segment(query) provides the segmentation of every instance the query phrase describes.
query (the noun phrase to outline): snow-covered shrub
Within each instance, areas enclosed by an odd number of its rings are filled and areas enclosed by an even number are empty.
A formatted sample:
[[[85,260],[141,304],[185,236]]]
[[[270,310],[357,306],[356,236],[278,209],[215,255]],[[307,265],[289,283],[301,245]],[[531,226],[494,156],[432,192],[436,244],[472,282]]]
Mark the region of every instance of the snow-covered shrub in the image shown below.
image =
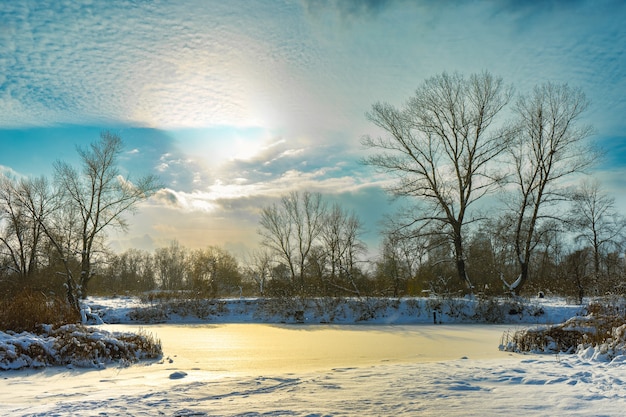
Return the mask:
[[[443,299],[435,296],[432,296],[427,299],[426,304],[426,309],[431,313],[436,313],[441,314],[443,306]]]
[[[285,296],[283,297],[276,297],[261,299],[260,298],[258,307],[255,316],[262,319],[269,319],[273,318],[282,321],[298,321],[295,316],[299,316],[307,310],[308,300],[300,297],[295,297]]]
[[[129,319],[141,323],[162,323],[166,322],[169,317],[168,312],[163,307],[157,306],[152,306],[148,307],[137,307],[131,310],[128,314]]]
[[[372,297],[367,297],[363,298],[352,298],[348,304],[352,310],[356,322],[363,321],[368,321],[378,317],[385,317],[388,309],[391,308],[397,309],[399,305],[399,300],[395,299]]]
[[[561,324],[549,326],[541,326],[536,328],[517,331],[513,333],[506,333],[499,349],[507,351],[543,353],[557,353],[561,352],[570,353],[583,349],[613,346],[616,337],[623,337],[622,331],[617,329],[623,327],[626,321],[623,314],[621,314],[611,306],[597,304],[588,306],[589,315],[573,317]]]
[[[598,344],[594,346],[589,343],[584,343],[578,346],[578,355],[583,359],[599,361],[611,361],[619,359],[623,362],[626,361],[626,324],[613,328],[611,333],[611,337],[607,339],[605,343]]]
[[[314,311],[315,317],[318,317],[320,322],[332,323],[340,316],[345,317],[345,312],[343,308],[346,304],[344,299],[339,297],[317,297],[313,299]]]
[[[221,300],[207,299],[192,298],[188,299],[173,300],[164,304],[161,308],[164,308],[173,314],[177,314],[183,317],[195,317],[205,319],[217,315],[226,313],[228,310],[225,302]]]
[[[40,334],[24,332],[18,334],[0,332],[0,366],[2,370],[64,365],[82,367],[102,367],[108,363],[116,362],[124,364],[146,359],[155,359],[161,357],[162,353],[160,341],[151,335],[144,333],[112,333],[101,331],[75,324],[71,324],[58,327],[48,326],[43,326]]]
[[[447,316],[456,320],[462,320],[467,318],[471,314],[468,314],[468,301],[463,298],[445,298],[442,303],[443,307],[442,313],[447,315]]]
[[[409,298],[405,300],[405,304],[409,315],[413,315],[417,316],[421,315],[422,304],[420,300],[420,299],[413,298]]]
[[[474,309],[474,317],[477,321],[481,321],[489,323],[504,323],[508,307],[502,303],[500,299],[493,297],[479,297]]]

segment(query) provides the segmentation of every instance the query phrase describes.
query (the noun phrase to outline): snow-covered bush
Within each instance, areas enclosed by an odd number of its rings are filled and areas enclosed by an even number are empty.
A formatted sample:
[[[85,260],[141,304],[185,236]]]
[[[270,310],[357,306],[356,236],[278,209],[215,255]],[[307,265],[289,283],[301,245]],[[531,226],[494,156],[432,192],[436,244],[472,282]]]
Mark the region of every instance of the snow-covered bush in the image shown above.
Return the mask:
[[[590,348],[603,350],[616,348],[618,344],[624,345],[622,329],[626,321],[625,316],[612,306],[599,304],[591,304],[587,309],[589,313],[585,316],[575,316],[561,324],[521,330],[512,333],[507,331],[503,336],[500,349],[506,351],[542,353],[572,353]]]
[[[502,303],[500,299],[493,297],[479,297],[474,309],[474,317],[478,320],[490,323],[504,323],[508,307]]]
[[[304,313],[308,308],[309,300],[301,297],[295,297],[286,296],[282,297],[276,297],[260,299],[255,315],[255,317],[263,319],[275,318],[279,320],[288,322],[293,321],[300,321],[299,319],[304,317]]]
[[[102,367],[106,364],[115,362],[125,364],[145,359],[155,359],[162,356],[161,344],[159,340],[146,333],[111,333],[102,331],[76,324],[71,324],[58,327],[49,326],[42,326],[41,331],[37,334],[26,332],[17,333],[11,332],[0,332],[0,370],[19,369],[29,367],[36,368],[50,366]]]
[[[148,307],[138,307],[131,310],[128,314],[130,320],[142,323],[162,323],[166,322],[169,317],[167,311],[163,308],[159,306],[152,306]]]

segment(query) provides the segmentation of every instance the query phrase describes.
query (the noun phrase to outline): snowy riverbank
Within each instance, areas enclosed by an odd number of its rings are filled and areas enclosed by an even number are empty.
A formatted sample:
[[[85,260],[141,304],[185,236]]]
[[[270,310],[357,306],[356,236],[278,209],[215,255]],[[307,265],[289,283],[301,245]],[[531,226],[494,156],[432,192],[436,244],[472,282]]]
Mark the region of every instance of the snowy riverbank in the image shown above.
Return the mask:
[[[452,298],[425,297],[392,299],[388,298],[292,298],[273,299],[251,298],[173,300],[163,301],[143,301],[139,297],[124,296],[111,298],[89,297],[85,304],[106,323],[119,324],[182,323],[271,323],[342,324],[408,324],[483,323],[524,325],[561,323],[574,316],[586,314],[585,306],[570,304],[563,299],[547,298],[538,298],[523,301],[510,299]]]

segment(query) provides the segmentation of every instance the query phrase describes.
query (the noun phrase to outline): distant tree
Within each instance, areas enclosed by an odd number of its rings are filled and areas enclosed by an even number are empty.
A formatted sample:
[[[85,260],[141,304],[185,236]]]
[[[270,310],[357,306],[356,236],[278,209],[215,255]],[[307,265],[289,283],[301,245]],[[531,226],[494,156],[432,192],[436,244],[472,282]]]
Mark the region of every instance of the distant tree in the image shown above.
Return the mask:
[[[135,211],[137,204],[152,195],[158,188],[156,177],[149,175],[135,180],[122,176],[118,167],[118,160],[123,148],[122,140],[118,135],[108,132],[102,132],[99,141],[91,143],[88,148],[77,148],[81,161],[81,170],[77,170],[66,162],[60,161],[55,162],[55,178],[63,207],[72,212],[73,222],[76,232],[76,250],[80,258],[80,268],[78,280],[75,286],[78,297],[85,297],[87,293],[87,286],[93,275],[93,258],[99,242],[101,242],[107,230],[117,228],[125,231],[129,225],[123,215]],[[52,233],[46,233],[52,241],[58,238]]]
[[[591,256],[589,248],[577,250],[565,257],[563,264],[564,272],[567,278],[568,284],[573,285],[578,302],[582,304],[585,295],[587,295],[589,287],[592,285],[592,277]]]
[[[283,263],[289,270],[292,283],[295,287],[303,291],[305,284],[305,266],[310,253],[321,232],[326,211],[326,207],[322,200],[321,194],[308,192],[301,193],[294,192],[282,197],[279,204],[274,204],[263,208],[261,214],[259,234],[262,238],[262,245],[274,253],[278,262]]]
[[[404,235],[401,229],[397,229],[393,226],[389,230],[385,231],[384,236],[381,257],[376,263],[376,268],[375,275],[378,281],[385,281],[389,283],[385,286],[391,289],[387,290],[383,291],[395,297],[403,296],[408,289],[409,281],[415,279],[418,269],[426,261],[427,247],[427,236],[422,236]]]
[[[259,295],[263,296],[265,295],[266,285],[271,276],[272,267],[274,263],[271,252],[266,248],[259,248],[251,253],[245,261],[246,266],[245,271],[246,275],[255,283],[258,290]]]
[[[127,291],[148,291],[156,289],[156,285],[152,255],[148,252],[136,249],[130,249],[118,254],[108,254],[106,261],[107,266],[103,272],[96,277],[92,283],[92,289],[95,285],[99,285],[100,292],[109,293],[117,293]],[[106,277],[102,280],[101,276]]]
[[[555,205],[563,201],[567,198],[563,180],[575,173],[581,172],[593,162],[594,154],[584,141],[592,132],[592,127],[579,124],[580,117],[590,104],[582,91],[564,84],[547,83],[536,87],[531,94],[520,96],[515,107],[516,120],[513,132],[513,141],[507,149],[513,165],[512,185],[516,188],[516,193],[509,206],[511,212],[516,214],[516,220],[513,226],[516,255],[520,274],[513,284],[507,284],[513,293],[519,294],[529,278],[529,270],[532,255],[538,241],[536,234],[541,222],[551,220],[563,220],[562,216],[555,213]]]
[[[184,288],[187,281],[188,271],[188,251],[176,241],[171,241],[168,247],[157,248],[154,253],[154,261],[155,273],[161,289],[168,291],[181,290]]]
[[[355,271],[358,255],[364,252],[366,247],[360,237],[363,231],[363,226],[356,213],[345,210],[336,202],[325,214],[320,234],[321,249],[328,268],[327,281],[329,285],[350,293],[360,294],[353,275]]]
[[[481,291],[487,294],[499,293],[498,288],[501,287],[500,279],[497,271],[496,260],[496,255],[493,246],[490,234],[484,230],[479,230],[471,236],[468,246],[468,269],[475,278],[474,283]]]
[[[595,288],[599,288],[602,272],[602,258],[613,251],[619,251],[623,249],[626,236],[626,219],[616,211],[614,199],[604,194],[598,181],[584,181],[574,195],[572,209],[569,224],[571,229],[575,234],[576,241],[591,248],[593,261],[593,281]]]
[[[445,73],[426,80],[401,110],[387,103],[375,103],[367,118],[389,135],[385,138],[364,137],[363,145],[379,152],[363,160],[365,163],[397,176],[397,183],[389,190],[397,196],[416,197],[426,203],[426,210],[414,213],[411,221],[406,224],[436,223],[440,229],[445,229],[453,247],[458,279],[471,289],[472,285],[466,270],[463,242],[464,238],[463,230],[470,206],[493,189],[499,178],[490,168],[495,160],[506,148],[508,137],[496,129],[496,117],[508,102],[512,94],[511,90],[504,86],[502,79],[485,72],[466,78],[458,74]]]
[[[188,266],[188,276],[192,290],[213,296],[222,295],[232,295],[239,289],[241,282],[241,275],[239,271],[239,266],[235,258],[224,249],[214,246],[210,246],[206,248],[193,250],[187,258]]]

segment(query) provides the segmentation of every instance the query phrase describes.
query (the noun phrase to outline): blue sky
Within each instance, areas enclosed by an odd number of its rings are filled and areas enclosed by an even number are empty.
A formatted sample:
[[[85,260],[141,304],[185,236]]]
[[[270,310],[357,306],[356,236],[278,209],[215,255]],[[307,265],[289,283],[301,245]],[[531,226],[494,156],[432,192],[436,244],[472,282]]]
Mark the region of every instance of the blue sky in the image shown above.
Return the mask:
[[[381,187],[386,179],[358,163],[364,152],[358,141],[364,134],[377,134],[364,115],[376,100],[401,105],[424,79],[445,71],[467,74],[488,69],[523,92],[544,81],[566,82],[582,88],[593,102],[585,120],[596,128],[593,140],[610,152],[594,173],[623,208],[626,176],[626,53],[626,4],[621,1],[593,0],[513,1],[357,0],[177,1],[0,1],[0,168],[21,175],[50,175],[53,160],[75,158],[75,145],[95,141],[103,128],[119,133],[127,144],[121,167],[135,175],[158,173],[165,188],[133,217],[129,234],[112,236],[114,248],[134,246],[151,249],[177,239],[188,248],[216,244],[238,252],[255,246],[259,207],[292,190],[318,191],[356,211],[367,224],[369,244],[376,241],[377,222],[392,209]]]

